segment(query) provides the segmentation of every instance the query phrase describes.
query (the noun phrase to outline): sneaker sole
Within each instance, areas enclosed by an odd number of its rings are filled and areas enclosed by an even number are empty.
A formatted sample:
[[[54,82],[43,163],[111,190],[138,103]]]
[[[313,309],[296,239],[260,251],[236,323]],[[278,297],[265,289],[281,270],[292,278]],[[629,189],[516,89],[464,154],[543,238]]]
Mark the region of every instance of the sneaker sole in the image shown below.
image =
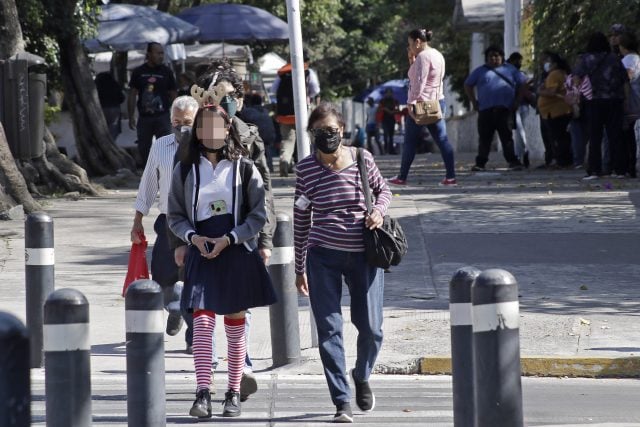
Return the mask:
[[[342,415],[333,418],[333,422],[336,423],[353,423],[353,418],[346,414],[340,414]]]
[[[211,412],[203,411],[198,408],[193,408],[193,406],[189,412],[189,415],[194,417],[201,418],[211,418],[212,416]]]
[[[241,412],[223,412],[222,415],[222,417],[239,417],[241,414]]]

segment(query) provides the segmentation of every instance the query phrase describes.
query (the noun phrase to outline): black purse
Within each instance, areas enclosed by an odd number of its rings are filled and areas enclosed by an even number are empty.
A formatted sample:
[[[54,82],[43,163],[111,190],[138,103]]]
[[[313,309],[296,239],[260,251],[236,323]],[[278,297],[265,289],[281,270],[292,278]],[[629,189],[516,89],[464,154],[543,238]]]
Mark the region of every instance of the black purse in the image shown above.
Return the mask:
[[[403,230],[398,221],[388,215],[385,214],[382,226],[373,230],[364,227],[363,234],[366,258],[368,263],[373,266],[386,269],[393,265],[394,266],[398,265],[401,261],[403,256],[407,253],[408,247],[407,241]],[[357,159],[358,167],[360,174],[368,214],[372,213],[372,197],[369,184],[367,171],[363,155],[363,148],[357,148]]]

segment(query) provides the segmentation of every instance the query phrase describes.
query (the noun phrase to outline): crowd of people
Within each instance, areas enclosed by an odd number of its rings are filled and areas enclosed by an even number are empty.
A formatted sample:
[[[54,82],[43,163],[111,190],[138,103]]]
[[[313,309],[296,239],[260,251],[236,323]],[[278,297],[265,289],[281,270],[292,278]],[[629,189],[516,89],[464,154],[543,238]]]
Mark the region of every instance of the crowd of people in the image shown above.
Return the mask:
[[[193,354],[196,378],[196,397],[189,413],[198,418],[212,417],[213,374],[218,362],[214,332],[217,315],[223,316],[227,341],[228,383],[223,402],[223,416],[240,416],[242,403],[258,390],[248,350],[251,308],[273,304],[277,298],[268,271],[276,219],[271,185],[272,161],[268,148],[284,133],[278,164],[281,177],[295,172],[294,219],[295,285],[300,293],[309,297],[318,332],[320,355],[332,401],[336,407],[333,422],[353,422],[350,381],[355,389],[355,403],[365,413],[375,408],[375,396],[368,382],[382,344],[384,271],[368,264],[364,253],[363,228],[380,228],[392,198],[388,185],[405,185],[422,135],[427,131],[436,142],[446,169],[440,186],[457,185],[454,151],[448,140],[444,96],[445,58],[431,44],[433,33],[422,28],[408,32],[407,43],[409,91],[404,112],[389,89],[377,104],[369,97],[366,128],[356,127],[354,141],[370,149],[361,152],[344,138],[345,124],[342,115],[332,104],[319,102],[317,78],[305,66],[311,113],[305,130],[296,130],[293,106],[280,106],[274,119],[263,106],[261,94],[246,94],[243,80],[227,58],[212,61],[195,74],[182,74],[176,82],[170,69],[164,65],[162,45],[149,43],[146,62],[132,72],[128,105],[129,125],[138,131],[138,147],[145,164],[135,205],[131,239],[135,244],[145,239],[143,221],[159,194],[151,270],[152,277],[162,288],[168,313],[166,333],[176,336],[186,322],[186,351]],[[585,168],[587,181],[608,173],[620,178],[636,176],[635,122],[640,116],[640,58],[635,34],[616,24],[608,37],[594,32],[572,68],[558,53],[544,52],[540,59],[541,74],[530,80],[521,70],[523,57],[515,52],[506,60],[502,49],[492,46],[485,50],[485,64],[471,71],[465,82],[465,92],[477,113],[478,151],[472,171],[485,171],[494,134],[498,134],[505,160],[512,171],[529,166],[529,147],[522,123],[532,107],[538,112],[545,151],[543,168]],[[351,319],[358,331],[357,356],[354,368],[347,374],[342,333],[341,295],[344,282],[351,296]],[[393,137],[399,114],[403,119],[404,137],[399,174],[385,181],[376,165],[373,154],[396,154]],[[123,94],[108,75],[97,78],[108,124],[117,130],[115,105],[123,102]],[[312,153],[295,164],[295,131],[308,131],[313,148]],[[290,97],[291,65],[280,69],[278,99]],[[368,211],[358,165],[360,153],[366,165],[373,209]]]
[[[219,361],[214,334],[216,321],[222,315],[227,344],[228,381],[223,399],[222,417],[241,416],[241,405],[258,389],[248,349],[251,308],[272,305],[277,299],[268,270],[275,224],[270,162],[264,146],[274,142],[277,128],[286,125],[295,133],[295,124],[274,121],[263,107],[260,94],[246,94],[243,80],[227,58],[212,61],[193,75],[181,75],[176,82],[170,70],[162,64],[162,45],[150,43],[147,50],[147,61],[132,73],[129,101],[130,125],[138,129],[138,148],[146,161],[134,207],[131,241],[136,244],[146,239],[143,220],[157,199],[160,213],[152,226],[156,235],[152,253],[151,276],[161,287],[168,315],[166,333],[177,336],[185,323],[185,352],[193,354],[195,373],[195,399],[188,413],[195,418],[212,417],[212,395],[216,390],[213,377]],[[300,160],[295,168],[296,188],[294,212],[296,283],[299,293],[309,296],[318,330],[320,353],[332,399],[336,407],[333,422],[353,422],[349,381],[354,383],[357,406],[364,412],[372,411],[376,400],[368,381],[382,343],[383,270],[368,265],[364,256],[363,229],[380,227],[392,196],[370,153],[364,152],[375,207],[368,213],[354,148],[343,145],[344,121],[334,106],[320,102],[311,112],[307,127],[314,149],[311,155]],[[344,277],[351,293],[353,321],[359,331],[358,358],[348,380],[342,338],[341,289]],[[288,174],[293,162],[293,147],[284,147],[280,157],[280,175]],[[286,69],[280,76],[284,85]],[[141,144],[140,137],[150,138]]]

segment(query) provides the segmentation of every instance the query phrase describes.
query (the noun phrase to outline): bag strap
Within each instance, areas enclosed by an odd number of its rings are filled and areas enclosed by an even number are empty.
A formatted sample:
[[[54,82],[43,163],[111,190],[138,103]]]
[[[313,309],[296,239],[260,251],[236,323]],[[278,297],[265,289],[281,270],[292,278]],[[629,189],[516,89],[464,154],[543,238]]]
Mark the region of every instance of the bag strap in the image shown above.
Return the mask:
[[[372,211],[371,196],[371,192],[368,180],[368,173],[366,167],[365,161],[363,155],[363,148],[357,148],[357,155],[356,153],[358,167],[363,188],[363,192],[365,197],[365,200],[367,211],[370,214]]]
[[[494,69],[490,67],[488,67],[485,63],[484,67],[493,72],[506,82],[508,83],[511,88],[515,88],[515,84],[505,76],[499,72]]]

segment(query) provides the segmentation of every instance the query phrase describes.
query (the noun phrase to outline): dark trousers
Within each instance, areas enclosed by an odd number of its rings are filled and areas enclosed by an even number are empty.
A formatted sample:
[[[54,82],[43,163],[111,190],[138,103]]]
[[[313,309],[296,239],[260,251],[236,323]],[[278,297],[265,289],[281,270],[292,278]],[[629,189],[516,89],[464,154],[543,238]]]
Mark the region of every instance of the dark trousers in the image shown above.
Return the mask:
[[[152,279],[162,287],[165,308],[170,303],[177,300],[174,290],[174,285],[178,280],[178,269],[174,260],[173,251],[170,246],[167,233],[169,231],[165,214],[160,214],[154,223],[154,230],[156,234],[156,239],[152,249],[151,272]]]
[[[637,156],[636,154],[637,146],[635,130],[635,120],[626,122],[623,128],[623,150],[626,157],[626,167],[624,171],[618,171],[622,174],[623,172],[634,178],[637,176],[636,169]]]
[[[610,155],[613,169],[616,174],[624,174],[627,158],[623,150],[622,137],[623,115],[623,99],[594,99],[588,102],[587,106],[590,122],[589,129],[590,139],[589,144],[588,175],[602,175],[602,155],[601,148],[603,133],[606,130],[609,143]]]
[[[139,152],[144,166],[146,163],[151,147],[153,137],[159,138],[171,134],[172,131],[169,112],[158,116],[146,117],[148,116],[140,116],[137,125],[138,150]]]
[[[483,110],[478,113],[478,118],[477,123],[479,138],[479,145],[478,154],[476,158],[476,165],[482,167],[488,162],[490,149],[494,134],[497,131],[502,147],[505,160],[511,165],[516,165],[520,163],[515,154],[513,137],[512,133],[513,129],[513,117],[512,113],[508,108],[502,107],[495,107]]]
[[[552,149],[558,166],[564,167],[572,165],[571,135],[568,131],[568,127],[571,120],[571,114],[559,117],[546,119],[550,129],[552,138],[551,143]]]
[[[395,124],[395,120],[391,119],[392,120],[386,119],[382,122],[384,145],[385,152],[389,154],[395,154],[394,144],[393,140],[394,138]]]
[[[551,165],[555,159],[555,153],[550,123],[548,118],[544,118],[540,115],[540,130],[543,143],[545,150],[544,156],[545,160],[545,165]]]

